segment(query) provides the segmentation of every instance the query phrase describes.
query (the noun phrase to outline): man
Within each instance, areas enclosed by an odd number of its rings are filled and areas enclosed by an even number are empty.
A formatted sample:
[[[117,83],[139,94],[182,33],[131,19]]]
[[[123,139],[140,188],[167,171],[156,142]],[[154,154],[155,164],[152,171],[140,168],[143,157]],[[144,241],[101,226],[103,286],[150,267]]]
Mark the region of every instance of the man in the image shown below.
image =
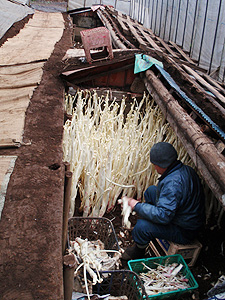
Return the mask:
[[[128,203],[134,211],[138,214],[139,218],[132,232],[132,236],[134,240],[135,245],[126,249],[122,256],[122,260],[138,259],[144,257],[146,248],[151,240],[155,238],[164,239],[181,244],[188,244],[196,238],[204,222],[204,195],[202,186],[199,178],[194,169],[188,166],[184,165],[181,161],[177,160],[177,152],[171,144],[164,142],[160,142],[152,146],[150,153],[150,160],[157,172],[161,175],[156,186],[150,186],[144,193],[145,202],[143,203],[129,197]]]

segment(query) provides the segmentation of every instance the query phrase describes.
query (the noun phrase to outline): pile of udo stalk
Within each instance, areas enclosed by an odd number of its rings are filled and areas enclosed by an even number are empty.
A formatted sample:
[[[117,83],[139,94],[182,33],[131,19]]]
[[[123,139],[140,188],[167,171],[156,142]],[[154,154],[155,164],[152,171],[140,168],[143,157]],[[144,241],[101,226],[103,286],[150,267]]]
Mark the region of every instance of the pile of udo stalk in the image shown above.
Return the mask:
[[[72,174],[71,210],[69,215],[73,216],[75,207],[75,200],[79,190],[81,202],[80,210],[83,210],[83,216],[103,216],[106,210],[111,210],[114,206],[118,198],[123,196],[143,198],[143,193],[149,185],[155,184],[158,177],[157,173],[153,169],[149,159],[149,152],[154,143],[164,141],[172,143],[177,150],[179,158],[185,163],[191,164],[190,158],[180,143],[169,125],[165,120],[159,108],[149,96],[144,94],[142,100],[138,103],[136,99],[129,103],[130,110],[125,115],[126,101],[125,96],[119,103],[117,99],[110,102],[108,95],[105,97],[99,97],[96,92],[84,91],[80,90],[74,97],[69,94],[65,95],[65,109],[67,113],[72,114],[71,120],[67,120],[64,126],[64,137],[63,141],[64,161],[70,163]]]

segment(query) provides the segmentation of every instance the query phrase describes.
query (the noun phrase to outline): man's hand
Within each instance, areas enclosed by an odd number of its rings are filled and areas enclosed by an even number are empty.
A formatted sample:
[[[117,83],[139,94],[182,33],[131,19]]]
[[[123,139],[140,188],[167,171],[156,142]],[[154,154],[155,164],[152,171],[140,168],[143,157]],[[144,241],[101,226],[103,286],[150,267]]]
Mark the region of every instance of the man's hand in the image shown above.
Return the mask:
[[[139,201],[132,198],[128,198],[128,204],[132,209],[133,210],[136,204],[140,202]]]

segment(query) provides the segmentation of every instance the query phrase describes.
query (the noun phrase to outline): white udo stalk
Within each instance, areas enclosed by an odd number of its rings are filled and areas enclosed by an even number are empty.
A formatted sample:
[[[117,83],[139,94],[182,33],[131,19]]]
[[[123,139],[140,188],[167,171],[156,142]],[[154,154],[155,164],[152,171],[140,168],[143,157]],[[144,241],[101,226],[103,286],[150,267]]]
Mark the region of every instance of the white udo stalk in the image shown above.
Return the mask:
[[[125,228],[130,229],[131,227],[131,222],[129,221],[129,217],[132,211],[131,207],[128,204],[128,197],[124,196],[123,198],[118,200],[118,203],[122,205],[122,214],[123,218],[122,220],[122,224]]]
[[[105,212],[109,201],[109,197],[110,191],[109,189],[110,185],[109,180],[108,182],[105,178],[105,185],[104,189],[108,191],[109,192],[104,193],[103,197],[102,204],[101,208],[99,212],[99,216],[101,217],[103,216]],[[112,154],[109,150],[108,152],[108,156],[106,166],[105,176],[108,178],[112,177],[111,176],[111,168],[112,164],[111,163],[111,158]]]
[[[78,186],[79,186],[81,198],[81,207],[84,211],[84,215],[103,216],[106,210],[112,209],[121,193],[125,194],[131,197],[137,196],[143,198],[143,194],[146,188],[151,184],[155,184],[158,177],[157,174],[149,164],[149,150],[154,143],[162,141],[170,141],[179,148],[176,149],[184,155],[183,148],[178,145],[176,136],[168,125],[159,109],[149,97],[144,95],[139,105],[135,98],[132,102],[126,118],[125,117],[126,100],[124,96],[119,106],[115,98],[109,106],[109,101],[108,96],[99,98],[96,92],[78,91],[74,98],[77,102],[73,111],[72,120],[65,122],[63,144],[64,160],[70,163],[73,174],[72,180],[71,207],[71,213],[73,215]]]

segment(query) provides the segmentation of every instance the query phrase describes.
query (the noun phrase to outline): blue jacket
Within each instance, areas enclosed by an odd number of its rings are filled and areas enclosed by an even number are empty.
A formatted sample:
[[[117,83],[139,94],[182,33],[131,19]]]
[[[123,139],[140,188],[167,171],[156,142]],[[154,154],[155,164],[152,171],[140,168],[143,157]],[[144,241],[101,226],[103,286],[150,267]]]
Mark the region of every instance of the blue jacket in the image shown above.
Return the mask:
[[[203,189],[199,178],[193,168],[185,165],[179,161],[175,161],[177,162],[165,172],[159,179],[156,192],[156,199],[149,199],[148,188],[144,194],[146,203],[137,203],[133,210],[136,211],[141,218],[146,219],[152,222],[165,225],[171,223],[172,223],[186,230],[197,230],[204,224],[204,205],[205,205]]]

